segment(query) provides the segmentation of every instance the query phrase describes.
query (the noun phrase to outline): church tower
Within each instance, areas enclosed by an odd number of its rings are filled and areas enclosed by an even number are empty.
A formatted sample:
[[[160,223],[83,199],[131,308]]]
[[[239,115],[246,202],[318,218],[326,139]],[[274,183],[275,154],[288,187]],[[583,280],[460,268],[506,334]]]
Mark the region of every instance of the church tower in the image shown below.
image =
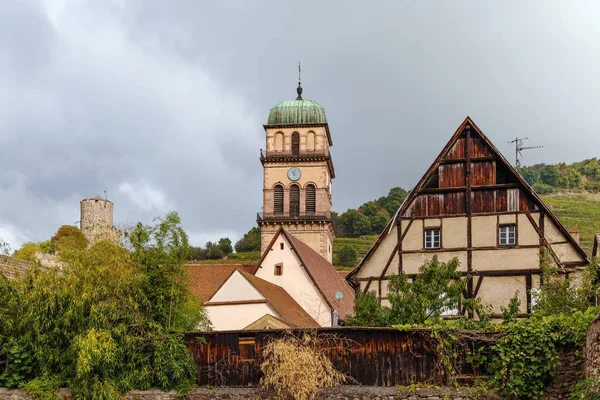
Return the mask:
[[[266,134],[266,150],[261,152],[260,159],[264,170],[263,189],[263,212],[258,215],[257,221],[261,229],[261,252],[265,251],[280,226],[305,243],[330,262],[332,262],[332,249],[334,234],[331,216],[331,208],[332,180],[335,176],[330,150],[332,141],[324,109],[318,103],[302,98],[302,88],[299,81],[296,99],[281,102],[270,110],[268,120],[264,127]]]

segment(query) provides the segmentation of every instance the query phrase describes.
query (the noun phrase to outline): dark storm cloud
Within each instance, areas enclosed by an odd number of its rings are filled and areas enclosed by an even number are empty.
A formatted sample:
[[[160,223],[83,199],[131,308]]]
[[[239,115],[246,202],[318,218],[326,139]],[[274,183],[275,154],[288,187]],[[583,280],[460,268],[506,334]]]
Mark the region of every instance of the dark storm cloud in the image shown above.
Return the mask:
[[[170,209],[178,210],[196,245],[223,235],[238,236],[250,228],[261,205],[262,173],[257,151],[265,145],[262,126],[272,105],[295,96],[296,62],[302,59],[304,96],[325,106],[332,131],[337,178],[334,184],[334,209],[341,211],[386,193],[391,186],[412,187],[463,119],[469,114],[507,156],[512,153],[506,141],[520,135],[545,148],[527,153],[527,163],[569,161],[597,156],[599,146],[598,127],[600,53],[598,49],[600,7],[594,2],[465,2],[289,2],[105,1],[48,0],[41,2],[0,2],[0,110],[0,236],[17,246],[24,240],[45,240],[62,224],[78,221],[78,201],[107,189],[114,204],[117,224],[145,221]]]

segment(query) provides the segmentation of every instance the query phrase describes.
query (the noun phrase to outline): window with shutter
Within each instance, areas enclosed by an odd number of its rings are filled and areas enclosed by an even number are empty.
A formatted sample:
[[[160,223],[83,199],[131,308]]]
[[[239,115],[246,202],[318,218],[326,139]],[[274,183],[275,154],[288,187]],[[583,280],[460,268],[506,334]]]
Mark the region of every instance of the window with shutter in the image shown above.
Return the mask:
[[[306,212],[309,213],[315,213],[316,211],[316,189],[314,185],[310,184],[306,186]]]
[[[283,188],[281,185],[277,185],[274,189],[274,213],[277,214],[282,214],[283,212],[284,199],[283,198]]]
[[[290,216],[293,217],[298,217],[300,214],[300,202],[299,187],[296,185],[292,185],[290,188]]]

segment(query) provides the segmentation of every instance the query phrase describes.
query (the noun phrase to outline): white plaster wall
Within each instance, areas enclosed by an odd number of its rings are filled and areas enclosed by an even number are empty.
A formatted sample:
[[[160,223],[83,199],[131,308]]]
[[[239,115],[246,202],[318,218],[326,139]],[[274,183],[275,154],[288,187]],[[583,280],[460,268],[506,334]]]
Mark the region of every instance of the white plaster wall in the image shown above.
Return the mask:
[[[445,248],[463,248],[467,247],[467,218],[461,217],[455,218],[446,218],[443,220],[442,231],[442,246]]]
[[[357,277],[363,277],[380,276],[389,258],[397,243],[397,226],[394,225],[390,234],[386,234],[375,252],[371,256],[363,266]],[[391,265],[389,269],[391,269],[397,273],[398,259],[399,258],[395,257],[396,261],[395,266]]]
[[[559,259],[563,262],[582,261],[583,259],[576,251],[574,247],[571,243],[566,243],[564,244],[555,244],[551,246],[554,251]]]
[[[535,229],[525,214],[520,214],[518,217],[518,245],[539,245],[539,236]],[[536,223],[539,224],[539,215],[531,215]]]
[[[369,286],[368,288],[368,292],[375,292],[376,296],[379,296],[378,283],[378,281],[374,280],[373,280]],[[368,283],[368,281],[361,281],[360,284],[360,288],[361,292],[364,292],[367,287]]]
[[[242,329],[266,314],[269,314],[278,317],[280,316],[266,304],[246,304],[224,305],[212,306],[208,304],[205,306],[214,330],[238,330]]]
[[[497,227],[497,215],[492,215],[490,216],[480,216],[472,217],[472,224],[471,228],[472,234],[472,247],[482,247],[497,246],[497,235],[496,231]],[[514,223],[514,216],[513,221]]]
[[[407,230],[410,221],[402,220],[402,233],[405,235],[402,243],[402,247],[403,251],[410,250],[419,250],[423,249],[423,220],[414,220],[409,229]]]
[[[437,256],[439,261],[443,262],[447,262],[456,257],[460,264],[457,270],[460,271],[467,271],[467,251],[441,252],[424,252],[420,253],[403,254],[403,271],[408,274],[414,274],[419,273],[419,269],[427,260],[431,260],[435,256]]]
[[[264,298],[243,276],[239,271],[235,271],[223,285],[213,296],[209,301],[214,302],[240,301],[257,300],[263,300]]]
[[[472,258],[472,264],[473,270],[499,270],[522,269],[530,269],[539,268],[539,252],[538,248],[527,248],[523,249],[515,248],[509,248],[509,249],[473,251]]]
[[[516,214],[500,214],[502,215],[498,215],[498,222],[501,224],[516,224]]]
[[[550,218],[545,218],[544,226],[545,230],[545,234],[546,240],[550,243],[556,242],[565,241],[564,235],[561,233],[555,225]]]
[[[286,290],[297,303],[323,327],[331,327],[331,310],[313,283],[310,277],[291,249],[289,244],[283,236],[280,234],[272,249],[268,253],[255,275],[260,278],[279,286]],[[283,274],[280,276],[274,276],[274,265],[278,263],[283,263]],[[284,242],[284,249],[280,250],[280,243]]]
[[[580,256],[571,243],[562,244],[556,245],[551,244],[557,242],[563,242],[568,240],[558,229],[555,225],[550,219],[546,217],[544,227],[545,225],[545,233],[546,237],[552,248],[562,262],[579,261],[584,261],[583,257]]]
[[[514,296],[516,291],[519,291],[519,298],[521,302],[520,311],[522,313],[527,313],[527,296],[525,280],[525,276],[517,276],[513,277],[484,277],[478,294],[482,301],[482,305],[492,305],[494,313],[501,313],[501,306],[507,307],[511,298]]]

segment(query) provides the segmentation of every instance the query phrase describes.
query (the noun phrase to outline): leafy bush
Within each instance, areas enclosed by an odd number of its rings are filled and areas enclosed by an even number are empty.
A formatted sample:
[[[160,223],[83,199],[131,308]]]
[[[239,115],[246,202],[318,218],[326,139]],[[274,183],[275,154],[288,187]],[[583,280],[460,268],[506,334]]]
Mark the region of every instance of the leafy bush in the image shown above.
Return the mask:
[[[550,325],[542,319],[528,319],[515,324],[511,324],[506,327],[506,335],[497,342],[493,348],[494,354],[492,358],[492,371],[494,375],[493,382],[503,397],[509,399],[536,399],[542,396],[545,387],[552,377],[556,366],[556,354],[555,345],[550,334]]]
[[[35,253],[41,251],[40,247],[36,243],[30,242],[25,242],[21,247],[21,248],[15,251],[12,256],[19,259],[32,262],[34,262],[38,259],[35,257]]]
[[[26,387],[40,399],[60,385],[67,385],[76,398],[118,399],[121,393],[133,389],[146,389],[155,385],[164,389],[177,388],[184,395],[196,381],[193,361],[180,332],[196,328],[204,314],[200,305],[192,299],[186,288],[186,269],[183,262],[187,256],[188,241],[177,214],[171,213],[151,226],[139,224],[126,234],[126,248],[107,242],[99,242],[88,248],[75,247],[58,253],[64,265],[63,269],[33,270],[23,279],[10,282],[0,279],[0,320],[7,323],[0,324],[0,348],[7,356],[7,368],[0,376],[0,382],[6,387]]]
[[[588,327],[598,313],[599,307],[591,307],[584,312],[577,311],[570,315],[560,314],[548,316],[534,315],[528,319],[509,324],[502,327],[505,334],[493,347],[493,355],[491,365],[491,370],[494,375],[493,382],[495,386],[506,399],[536,399],[542,396],[545,387],[553,377],[556,365],[556,346],[568,346],[581,347],[584,343]]]
[[[74,250],[81,250],[85,249],[88,245],[88,241],[83,234],[80,229],[75,226],[69,225],[63,225],[58,229],[57,233],[53,236],[51,240],[55,247],[57,251]]]

